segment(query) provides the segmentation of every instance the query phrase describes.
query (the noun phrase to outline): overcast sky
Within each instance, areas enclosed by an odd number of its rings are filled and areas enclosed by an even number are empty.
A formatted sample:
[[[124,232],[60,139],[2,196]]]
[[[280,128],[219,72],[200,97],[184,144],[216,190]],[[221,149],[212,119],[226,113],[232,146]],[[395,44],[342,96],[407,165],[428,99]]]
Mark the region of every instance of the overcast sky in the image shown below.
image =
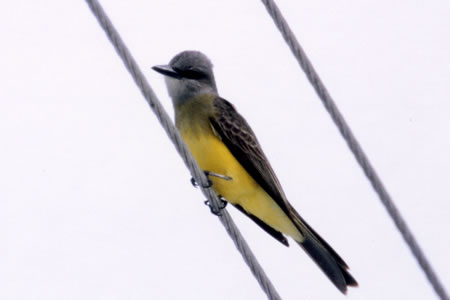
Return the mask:
[[[9,1],[0,11],[0,83],[0,299],[266,299],[217,218],[203,205],[203,194],[191,186],[188,172],[84,1]],[[349,290],[348,299],[437,299],[434,293],[313,90],[259,1],[107,1],[101,2],[167,110],[174,115],[162,77],[150,69],[153,65],[166,63],[178,52],[188,49],[200,50],[212,59],[220,95],[232,102],[253,127],[292,204],[347,262],[361,287]],[[450,14],[449,1],[284,1],[277,2],[292,28],[410,226],[443,283],[450,287]],[[284,247],[231,207],[227,208],[283,299],[345,299],[298,246]]]

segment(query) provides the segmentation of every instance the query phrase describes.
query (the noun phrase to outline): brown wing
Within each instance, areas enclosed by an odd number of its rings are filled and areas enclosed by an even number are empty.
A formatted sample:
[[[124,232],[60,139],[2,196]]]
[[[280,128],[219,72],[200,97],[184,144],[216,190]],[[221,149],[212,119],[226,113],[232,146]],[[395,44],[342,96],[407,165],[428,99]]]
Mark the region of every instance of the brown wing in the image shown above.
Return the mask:
[[[218,97],[214,100],[215,116],[210,121],[215,131],[234,156],[247,171],[255,180],[272,198],[293,222],[305,238],[303,242],[298,242],[302,247],[313,259],[338,288],[345,293],[347,285],[354,286],[358,285],[356,281],[347,270],[348,266],[343,260],[323,238],[315,232],[295,210],[287,200],[276,176],[261,148],[252,130],[245,120],[234,108],[230,102]],[[237,207],[242,211],[251,217],[256,223],[273,236],[283,243],[282,239],[283,235],[260,220]]]
[[[314,230],[297,212],[287,200],[279,182],[268,160],[264,154],[254,133],[246,121],[235,109],[232,104],[218,96],[214,101],[215,113],[215,117],[210,119],[211,124],[216,132],[234,156],[255,180],[273,199],[293,222],[303,235],[307,235],[308,230],[315,238],[321,242],[324,246],[335,258],[341,265],[348,267],[342,259],[322,237],[314,231]]]
[[[255,180],[273,199],[293,222],[304,237],[304,241],[298,243],[313,259],[337,287],[344,293],[347,289],[347,285],[353,286],[357,286],[358,284],[351,274],[347,271],[348,267],[344,261],[323,238],[315,232],[295,210],[289,202],[287,201],[281,186],[259,144],[254,133],[243,117],[235,110],[232,104],[221,98],[217,97],[214,101],[215,117],[210,119],[212,125],[217,134],[235,157],[244,168]],[[275,230],[254,216],[250,216],[254,221],[273,236],[277,239],[277,232],[275,235],[267,229]],[[279,235],[284,238],[281,232]]]
[[[215,115],[210,121],[216,133],[228,148],[233,155],[262,188],[267,192],[287,215],[291,217],[292,209],[287,202],[286,198],[279,182],[274,172],[262,150],[256,137],[252,130],[243,117],[236,111],[231,103],[221,98],[217,97],[214,101]]]

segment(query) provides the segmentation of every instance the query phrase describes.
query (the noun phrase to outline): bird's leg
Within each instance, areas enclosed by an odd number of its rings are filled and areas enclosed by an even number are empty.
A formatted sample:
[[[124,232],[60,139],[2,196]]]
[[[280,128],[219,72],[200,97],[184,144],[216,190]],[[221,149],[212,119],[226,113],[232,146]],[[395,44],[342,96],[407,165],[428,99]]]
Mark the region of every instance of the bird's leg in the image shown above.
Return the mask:
[[[211,176],[215,177],[228,181],[232,180],[232,177],[226,175],[220,174],[210,171],[204,171],[204,172],[207,177]]]
[[[217,216],[221,216],[222,215],[221,210],[225,208],[228,202],[220,195],[218,195],[218,196],[220,203],[218,209],[215,209],[211,204],[209,200],[207,200],[204,202],[210,209],[213,214]],[[220,174],[210,171],[204,171],[204,173],[208,180],[208,184],[205,186],[203,186],[203,188],[207,188],[211,187],[213,183],[209,178],[211,176],[219,178],[225,180],[229,181],[232,180],[232,177],[226,175]],[[194,178],[192,176],[191,181],[191,182],[194,187],[198,187],[198,184]]]
[[[226,207],[228,202],[220,195],[218,195],[218,198],[220,202],[219,206],[217,210],[212,206],[209,200],[207,200],[203,203],[206,205],[210,208],[212,214],[216,215],[217,216],[222,216],[222,212],[221,211]]]
[[[205,176],[208,178],[208,183],[205,187],[204,185],[203,188],[207,188],[211,187],[213,183],[209,178],[211,176],[219,178],[227,181],[232,180],[232,177],[224,175],[209,171],[204,171]],[[192,176],[191,180],[191,184],[195,187],[198,187],[198,184],[194,178]]]

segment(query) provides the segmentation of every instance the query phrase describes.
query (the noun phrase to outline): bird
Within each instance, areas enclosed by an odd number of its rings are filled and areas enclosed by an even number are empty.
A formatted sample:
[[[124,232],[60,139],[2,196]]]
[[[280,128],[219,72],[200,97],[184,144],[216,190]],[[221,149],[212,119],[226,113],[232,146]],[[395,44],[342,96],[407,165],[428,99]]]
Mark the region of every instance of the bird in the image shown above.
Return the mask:
[[[350,273],[348,265],[344,261],[328,243],[306,222],[288,201],[279,181],[276,176],[253,131],[245,119],[235,108],[233,104],[219,96],[210,59],[200,51],[186,50],[174,56],[167,65],[156,65],[151,68],[164,76],[168,92],[174,107],[176,126],[200,167],[207,174],[214,190],[220,198],[231,204],[257,224],[266,232],[285,246],[289,246],[287,236],[293,239],[313,260],[337,288],[341,292],[346,294],[348,286],[357,287],[358,283]]]

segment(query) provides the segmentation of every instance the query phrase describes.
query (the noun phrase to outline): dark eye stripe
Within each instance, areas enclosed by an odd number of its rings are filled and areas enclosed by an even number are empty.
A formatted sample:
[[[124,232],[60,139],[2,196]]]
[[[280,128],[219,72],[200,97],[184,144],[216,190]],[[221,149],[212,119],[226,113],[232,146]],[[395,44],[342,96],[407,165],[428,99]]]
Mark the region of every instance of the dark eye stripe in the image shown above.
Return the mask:
[[[194,79],[202,79],[207,78],[207,74],[201,71],[193,69],[184,70],[180,69],[175,69],[177,73],[181,76],[185,78]]]

